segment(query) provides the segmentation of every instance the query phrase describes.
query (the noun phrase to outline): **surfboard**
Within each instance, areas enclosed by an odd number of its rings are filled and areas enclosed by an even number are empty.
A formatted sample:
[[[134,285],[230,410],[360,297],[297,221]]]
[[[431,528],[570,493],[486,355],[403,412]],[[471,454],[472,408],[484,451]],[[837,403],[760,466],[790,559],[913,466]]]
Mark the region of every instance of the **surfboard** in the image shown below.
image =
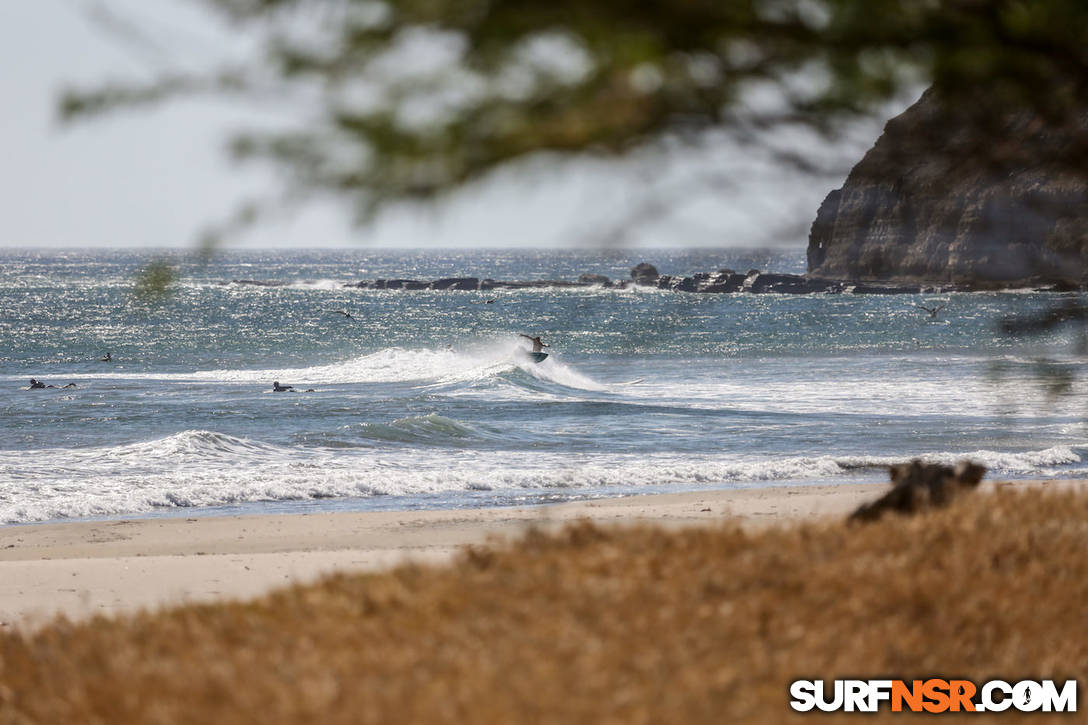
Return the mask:
[[[526,352],[526,355],[535,363],[539,363],[543,361],[548,357],[548,353],[538,352]]]

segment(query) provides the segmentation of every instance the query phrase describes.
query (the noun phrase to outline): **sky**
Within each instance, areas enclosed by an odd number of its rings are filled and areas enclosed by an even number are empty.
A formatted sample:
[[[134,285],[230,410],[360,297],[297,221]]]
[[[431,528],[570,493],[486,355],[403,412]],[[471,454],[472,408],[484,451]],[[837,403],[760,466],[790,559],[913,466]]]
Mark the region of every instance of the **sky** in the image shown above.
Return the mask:
[[[65,86],[92,87],[110,79],[147,80],[166,68],[200,69],[249,51],[249,39],[231,34],[193,0],[8,0],[0,3],[0,88],[6,109],[0,116],[0,247],[192,247],[206,225],[225,218],[243,200],[276,192],[274,171],[231,164],[223,149],[232,130],[278,121],[276,108],[239,107],[228,101],[189,100],[63,125],[54,114],[59,91]],[[350,208],[331,201],[308,205],[302,211],[281,214],[226,240],[227,247],[561,247],[606,242],[623,246],[804,246],[808,226],[821,200],[841,179],[796,179],[789,171],[759,166],[740,149],[724,144],[651,155],[621,163],[582,160],[558,164],[534,160],[463,190],[438,208],[393,210],[366,227],[353,226]],[[124,41],[90,18],[99,5],[137,26],[155,49]],[[726,170],[730,183],[721,188],[699,183],[703,175]],[[872,143],[880,124],[868,130]]]

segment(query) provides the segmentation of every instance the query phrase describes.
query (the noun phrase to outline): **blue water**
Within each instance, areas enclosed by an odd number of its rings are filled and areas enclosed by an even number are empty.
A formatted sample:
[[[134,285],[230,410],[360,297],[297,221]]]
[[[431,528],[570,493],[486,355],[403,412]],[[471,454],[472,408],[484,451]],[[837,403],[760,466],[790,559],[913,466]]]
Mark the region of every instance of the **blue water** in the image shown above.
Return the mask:
[[[803,272],[803,251],[674,250],[608,251],[357,251],[226,252],[207,263],[178,258],[179,281],[167,299],[152,303],[133,296],[133,279],[155,254],[110,251],[0,252],[0,523],[96,516],[505,505],[625,493],[800,482],[882,480],[878,466],[917,455],[948,462],[970,455],[1004,477],[1086,476],[1085,366],[1070,332],[1062,329],[1038,340],[1013,339],[996,330],[1001,316],[1043,309],[1059,296],[1024,292],[905,296],[802,295],[698,295],[640,289],[545,289],[480,292],[360,290],[342,284],[365,279],[470,276],[504,279],[573,279],[585,272],[625,278],[634,264],[646,260],[672,275],[731,268]],[[519,354],[519,332],[543,335],[553,355],[535,365]],[[221,284],[234,279],[281,280],[289,286],[259,287]],[[949,302],[936,321],[913,306],[935,300]],[[74,382],[74,389],[26,390],[30,376],[58,386]],[[273,380],[315,392],[272,393]]]

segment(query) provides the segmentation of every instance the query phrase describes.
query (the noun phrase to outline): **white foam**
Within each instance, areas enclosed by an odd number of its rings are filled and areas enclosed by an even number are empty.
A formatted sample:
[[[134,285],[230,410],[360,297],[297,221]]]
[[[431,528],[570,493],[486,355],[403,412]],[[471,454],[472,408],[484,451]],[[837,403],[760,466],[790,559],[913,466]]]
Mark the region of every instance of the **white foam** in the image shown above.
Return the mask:
[[[1009,474],[1037,473],[1041,475],[1053,475],[1052,467],[1082,462],[1082,457],[1069,446],[1057,446],[1041,450],[1015,453],[986,450],[979,450],[958,453],[946,452],[923,453],[912,457],[931,463],[950,465],[965,459],[981,463],[986,466],[991,472]],[[847,469],[884,467],[904,462],[906,458],[902,456],[895,457],[885,456],[859,456],[857,457],[842,457],[834,459],[840,466]]]
[[[577,389],[599,391],[608,389],[552,356],[543,363],[536,364],[523,360],[516,343],[505,341],[484,341],[470,348],[458,350],[389,348],[336,363],[298,368],[223,369],[176,373],[103,372],[65,374],[64,380],[110,379],[188,382],[243,383],[269,384],[275,380],[298,387],[326,384],[416,382],[446,385],[489,379],[519,368],[538,379]]]
[[[450,350],[410,350],[393,347],[340,362],[316,366],[249,369],[221,369],[176,373],[103,372],[63,374],[64,379],[139,380],[198,382],[267,383],[274,379],[294,385],[324,383],[406,382],[415,381],[438,380],[462,372],[468,372],[494,363],[478,355],[461,353]]]
[[[1032,419],[1066,416],[1079,421],[1083,413],[1083,401],[1088,392],[1088,378],[1074,379],[1069,395],[1051,396],[1030,372],[1008,377],[999,384],[984,375],[965,377],[959,374],[961,367],[944,369],[940,363],[916,370],[902,369],[879,375],[865,371],[822,369],[810,361],[792,377],[784,371],[780,360],[773,367],[760,362],[746,364],[747,368],[723,367],[716,377],[655,376],[624,390],[626,397],[657,401],[668,401],[691,408],[741,410],[764,413],[818,414],[839,413],[850,415],[890,416],[898,418],[931,416],[988,419],[997,411]],[[1016,385],[1016,395],[1009,395],[1009,385]]]
[[[345,289],[345,282],[333,279],[318,279],[316,280],[310,280],[294,282],[288,285],[287,288],[313,290],[334,290],[339,291]]]
[[[795,480],[828,480],[857,474],[857,470],[903,462],[904,458],[872,456],[829,456],[758,457],[753,455],[611,454],[578,455],[554,451],[495,451],[373,447],[353,448],[275,446],[210,431],[193,430],[155,440],[103,448],[38,450],[33,457],[17,451],[0,451],[0,522],[25,522],[67,517],[131,514],[171,507],[204,507],[251,502],[458,492],[596,488],[624,488],[745,484]],[[922,456],[925,460],[951,463],[968,457],[987,466],[993,476],[1009,475],[1047,477],[1063,473],[1056,468],[1082,462],[1072,447],[1060,447],[1014,453],[980,450],[969,452],[935,452]],[[475,433],[457,421],[434,415],[394,421],[391,427],[415,435],[464,436]]]
[[[558,359],[552,354],[541,363],[526,362],[518,364],[522,369],[538,379],[558,384],[568,388],[573,388],[588,391],[606,391],[608,387],[597,382]]]

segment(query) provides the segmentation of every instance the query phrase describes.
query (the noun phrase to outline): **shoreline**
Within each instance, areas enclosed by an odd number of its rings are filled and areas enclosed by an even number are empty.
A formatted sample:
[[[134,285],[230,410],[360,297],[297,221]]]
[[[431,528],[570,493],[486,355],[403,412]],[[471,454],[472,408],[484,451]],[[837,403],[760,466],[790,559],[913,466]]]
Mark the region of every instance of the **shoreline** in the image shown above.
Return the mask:
[[[447,562],[466,546],[519,536],[532,527],[558,527],[585,518],[601,524],[651,524],[669,527],[711,524],[738,517],[748,527],[843,515],[888,486],[884,483],[844,483],[821,485],[799,485],[642,495],[520,507],[218,516],[195,518],[172,517],[21,524],[0,529],[0,579],[9,585],[0,589],[0,629],[32,627],[61,614],[75,620],[184,603],[256,597],[276,587],[309,582],[335,572],[364,572],[385,569],[409,561],[427,565]]]
[[[0,528],[0,579],[8,585],[0,589],[0,631],[35,628],[61,613],[74,621],[98,615],[108,616],[185,603],[254,598],[281,586],[308,583],[328,574],[379,571],[408,561],[430,566],[447,562],[466,547],[519,536],[531,528],[556,528],[583,519],[606,525],[707,526],[733,519],[751,528],[842,518],[864,501],[872,500],[889,487],[883,482],[798,485],[642,495],[520,507],[251,515],[180,518],[123,519],[30,524]],[[1019,481],[1012,483],[983,482],[982,491],[1002,485],[1026,486],[1044,482]],[[1061,485],[1088,486],[1088,481],[1066,482]]]

